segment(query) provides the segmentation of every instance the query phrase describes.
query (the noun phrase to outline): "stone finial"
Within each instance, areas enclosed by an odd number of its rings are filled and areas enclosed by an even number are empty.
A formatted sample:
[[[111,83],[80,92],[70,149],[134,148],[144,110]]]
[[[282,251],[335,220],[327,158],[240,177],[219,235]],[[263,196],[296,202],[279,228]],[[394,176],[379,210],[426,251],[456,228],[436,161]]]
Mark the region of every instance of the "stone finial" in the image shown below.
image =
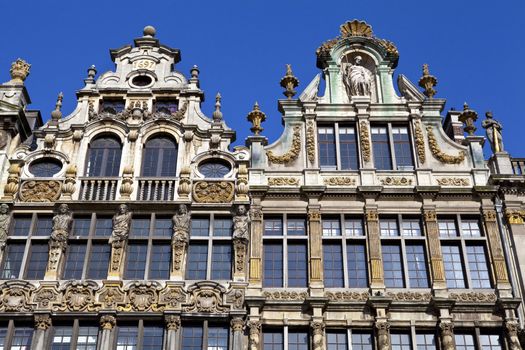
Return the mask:
[[[430,99],[434,98],[433,97],[436,93],[437,92],[433,87],[437,85],[437,80],[434,76],[430,75],[429,68],[428,64],[423,64],[423,74],[419,81],[419,86],[423,88],[424,88],[424,95],[428,97]]]
[[[23,85],[26,79],[30,72],[30,67],[32,66],[25,61],[19,58],[14,62],[12,63],[10,71],[11,79],[9,83],[19,85]]]
[[[477,129],[474,124],[478,117],[477,113],[473,110],[471,110],[466,102],[464,104],[463,111],[458,118],[465,126],[464,127],[464,131],[468,133],[469,136],[472,136]]]
[[[266,114],[261,111],[257,102],[255,102],[253,109],[247,116],[248,121],[252,122],[252,126],[250,130],[256,135],[257,135],[264,130],[261,126],[262,122],[264,122],[266,118]]]
[[[223,116],[223,115],[220,109],[221,109],[221,97],[220,93],[217,93],[216,97],[215,110],[213,113],[213,121],[215,122],[219,122],[222,120]]]
[[[156,29],[152,26],[148,25],[149,26],[144,27],[143,32],[143,36],[146,37],[155,37],[156,33]]]
[[[95,77],[97,73],[97,71],[95,65],[91,65],[87,70],[87,78],[83,80],[86,84],[90,84],[95,82]]]
[[[191,78],[194,79],[198,79],[200,71],[197,65],[193,65],[193,66],[190,70]]]
[[[282,93],[288,98],[286,99],[290,99],[296,94],[295,87],[297,87],[299,83],[299,81],[293,74],[290,64],[286,64],[286,72],[285,76],[281,79],[280,84],[286,90]]]
[[[63,98],[63,94],[61,91],[58,95],[57,100],[55,107],[55,111],[54,109],[51,113],[52,120],[54,120],[56,121],[62,118],[62,114],[61,110]]]

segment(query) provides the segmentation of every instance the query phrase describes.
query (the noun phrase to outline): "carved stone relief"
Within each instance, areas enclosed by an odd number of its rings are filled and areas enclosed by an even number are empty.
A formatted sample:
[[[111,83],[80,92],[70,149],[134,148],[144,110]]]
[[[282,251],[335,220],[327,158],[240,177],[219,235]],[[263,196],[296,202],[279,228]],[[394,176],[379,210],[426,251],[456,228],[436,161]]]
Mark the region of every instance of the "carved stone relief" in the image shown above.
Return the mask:
[[[234,193],[234,186],[233,182],[229,182],[223,181],[217,182],[199,181],[194,183],[193,190],[193,197],[196,202],[201,203],[227,203],[232,201]]]
[[[287,164],[292,162],[296,160],[300,154],[301,146],[301,126],[293,126],[293,133],[292,144],[289,150],[283,154],[278,156],[271,151],[267,151],[267,156],[270,163],[281,164]]]
[[[62,184],[58,181],[52,180],[41,181],[39,180],[29,180],[22,183],[19,194],[19,197],[22,202],[53,202],[57,201],[60,197]]]

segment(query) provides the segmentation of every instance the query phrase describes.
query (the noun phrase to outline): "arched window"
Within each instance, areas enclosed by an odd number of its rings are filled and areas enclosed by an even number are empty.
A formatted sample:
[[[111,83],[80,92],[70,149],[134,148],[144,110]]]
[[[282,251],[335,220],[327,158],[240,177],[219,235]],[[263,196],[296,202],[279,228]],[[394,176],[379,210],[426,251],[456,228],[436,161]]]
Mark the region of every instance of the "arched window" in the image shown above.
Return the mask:
[[[176,175],[177,155],[177,145],[174,140],[166,136],[159,136],[149,139],[145,144],[143,153],[142,172],[142,176],[147,177],[161,177],[174,176]]]
[[[86,175],[88,176],[99,177],[116,177],[119,175],[119,171],[122,151],[120,142],[115,138],[111,136],[103,136],[93,140],[89,145],[87,161],[88,160]]]

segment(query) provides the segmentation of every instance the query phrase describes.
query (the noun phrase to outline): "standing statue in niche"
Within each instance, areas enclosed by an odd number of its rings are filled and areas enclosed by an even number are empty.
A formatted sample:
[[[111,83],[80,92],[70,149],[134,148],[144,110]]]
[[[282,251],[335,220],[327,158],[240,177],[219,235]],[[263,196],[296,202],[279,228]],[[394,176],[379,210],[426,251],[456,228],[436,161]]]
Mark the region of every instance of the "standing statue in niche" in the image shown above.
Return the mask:
[[[3,250],[5,248],[10,222],[9,206],[4,203],[0,205],[0,250]]]
[[[173,216],[172,220],[173,224],[173,235],[172,240],[175,241],[187,242],[189,239],[190,229],[191,215],[188,211],[186,204],[180,204],[177,213]]]
[[[493,118],[492,112],[488,111],[490,112],[486,112],[486,119],[482,122],[482,126],[486,131],[487,137],[489,140],[490,145],[493,153],[500,152],[504,150],[503,148],[502,135],[501,133],[502,127],[501,123],[494,119]]]
[[[362,57],[357,55],[354,59],[354,64],[347,64],[344,73],[344,82],[347,88],[349,96],[371,96],[371,78],[372,74],[369,70],[361,65]]]
[[[248,230],[250,219],[248,215],[247,210],[245,205],[239,205],[237,209],[236,214],[233,218],[233,239],[249,240],[249,228]]]
[[[120,243],[126,240],[128,236],[130,228],[131,218],[131,213],[130,213],[127,205],[123,204],[119,206],[117,213],[113,217],[113,228],[112,235],[109,240],[110,244],[116,243]]]
[[[52,230],[50,244],[51,248],[59,247],[64,250],[67,245],[67,242],[71,228],[73,220],[72,215],[67,204],[61,204],[58,209],[56,214],[52,220]]]

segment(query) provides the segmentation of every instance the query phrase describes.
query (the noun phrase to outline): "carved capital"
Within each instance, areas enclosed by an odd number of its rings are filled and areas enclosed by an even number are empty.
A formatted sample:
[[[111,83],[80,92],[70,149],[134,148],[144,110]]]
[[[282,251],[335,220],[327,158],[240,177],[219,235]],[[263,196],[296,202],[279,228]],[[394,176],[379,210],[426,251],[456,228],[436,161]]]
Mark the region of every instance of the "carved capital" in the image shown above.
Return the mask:
[[[52,321],[50,315],[48,314],[35,314],[34,319],[35,329],[40,330],[47,330],[52,325]]]
[[[244,328],[245,324],[244,319],[243,321],[242,317],[235,317],[233,318],[232,318],[230,323],[232,331],[235,332],[242,332]]]
[[[454,350],[455,348],[455,343],[453,331],[454,326],[452,322],[448,321],[441,321],[439,325],[442,347],[443,350]]]
[[[366,211],[366,217],[367,221],[379,221],[378,214],[377,210],[373,209]]]
[[[321,221],[321,214],[319,210],[317,209],[312,209],[308,211],[308,220],[311,221]]]
[[[180,328],[181,322],[180,316],[176,315],[168,315],[165,317],[165,321],[167,330],[177,331]]]
[[[100,327],[104,330],[111,330],[115,327],[116,323],[116,319],[114,316],[110,315],[102,315],[100,319]]]
[[[520,210],[506,209],[505,213],[507,220],[509,224],[524,224],[525,212],[524,210]]]
[[[433,210],[425,210],[424,212],[424,216],[425,222],[437,222],[437,216],[436,211],[432,209]]]
[[[487,222],[495,222],[496,220],[497,215],[495,210],[490,209],[488,210],[483,210],[483,212],[484,220]]]

